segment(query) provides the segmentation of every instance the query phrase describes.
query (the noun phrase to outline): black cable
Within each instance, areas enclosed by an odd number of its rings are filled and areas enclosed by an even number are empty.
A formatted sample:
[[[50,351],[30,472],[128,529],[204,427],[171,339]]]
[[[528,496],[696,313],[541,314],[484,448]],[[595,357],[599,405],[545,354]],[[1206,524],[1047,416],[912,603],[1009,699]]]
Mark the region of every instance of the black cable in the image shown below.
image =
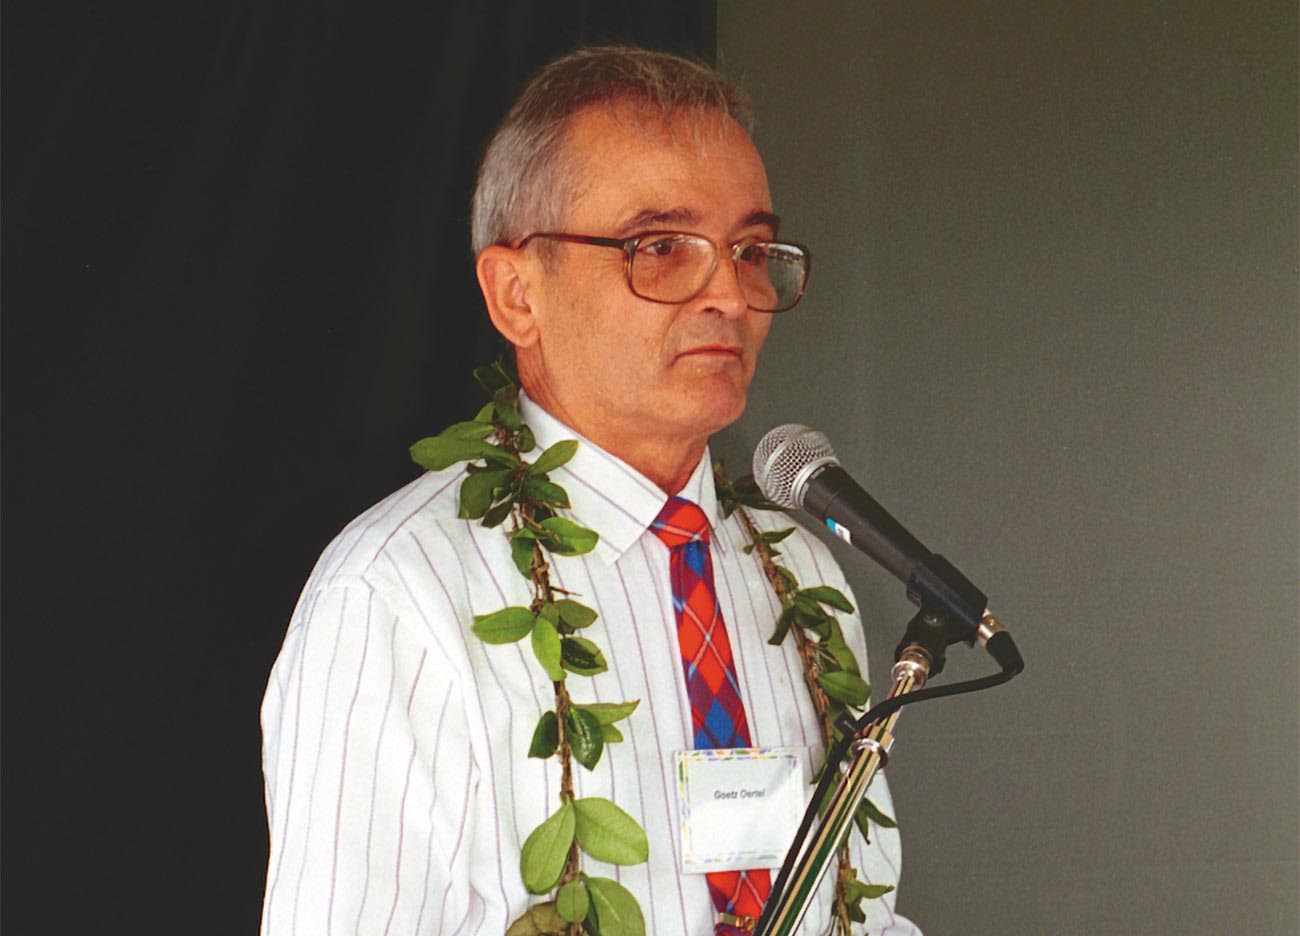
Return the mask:
[[[989,638],[985,648],[1002,667],[1000,673],[947,685],[920,689],[887,699],[870,709],[847,730],[844,723],[840,723],[841,737],[828,752],[817,787],[771,890],[770,895],[778,895],[783,892],[813,824],[818,817],[821,805],[856,736],[872,723],[887,717],[907,705],[932,699],[984,690],[1005,683],[1023,670],[1024,664],[1009,634],[1003,630]],[[761,932],[775,908],[775,902],[769,898],[755,928]]]
[[[998,673],[988,676],[947,685],[921,689],[888,699],[871,709],[855,723],[855,732],[859,732],[874,722],[887,717],[907,705],[932,699],[984,690],[1005,683],[1015,674]]]
[[[859,733],[873,722],[889,716],[906,705],[930,699],[984,690],[1005,683],[1023,670],[1025,664],[1007,631],[1000,631],[988,639],[985,649],[1001,665],[1001,671],[996,674],[943,686],[925,688],[887,699],[865,713],[854,725],[854,734]]]

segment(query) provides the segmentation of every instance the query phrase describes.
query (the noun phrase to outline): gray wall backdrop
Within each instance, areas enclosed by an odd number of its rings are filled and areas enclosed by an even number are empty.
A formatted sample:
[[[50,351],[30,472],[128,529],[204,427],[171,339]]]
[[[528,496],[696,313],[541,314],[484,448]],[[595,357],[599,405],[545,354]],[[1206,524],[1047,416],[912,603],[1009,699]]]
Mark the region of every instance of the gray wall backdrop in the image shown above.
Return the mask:
[[[932,934],[1300,933],[1297,592],[1300,539],[1297,487],[1297,25],[1295,4],[1142,3],[1138,4],[801,3],[725,0],[719,4],[719,63],[758,99],[758,132],[788,236],[810,243],[816,258],[811,296],[774,330],[747,415],[718,446],[737,474],[766,428],[801,421],[826,430],[846,466],[927,545],[951,558],[986,592],[1028,659],[1026,675],[999,690],[905,710],[891,769],[907,854],[900,905]],[[883,692],[891,650],[911,612],[896,581],[847,549],[839,549],[867,623],[874,684]],[[956,647],[943,680],[987,671],[984,655]]]

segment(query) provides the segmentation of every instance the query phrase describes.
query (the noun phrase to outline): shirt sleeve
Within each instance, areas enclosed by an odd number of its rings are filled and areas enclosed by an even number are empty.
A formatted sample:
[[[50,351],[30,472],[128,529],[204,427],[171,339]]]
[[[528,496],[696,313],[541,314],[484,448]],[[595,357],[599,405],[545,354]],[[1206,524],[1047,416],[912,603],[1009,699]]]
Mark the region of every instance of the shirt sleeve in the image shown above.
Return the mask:
[[[465,716],[459,678],[422,627],[410,627],[366,584],[327,585],[303,596],[272,672],[262,709],[263,755],[270,847],[261,936],[348,936],[352,934],[428,934],[473,930],[464,923],[473,912],[472,889],[467,886],[476,767],[464,730]]]

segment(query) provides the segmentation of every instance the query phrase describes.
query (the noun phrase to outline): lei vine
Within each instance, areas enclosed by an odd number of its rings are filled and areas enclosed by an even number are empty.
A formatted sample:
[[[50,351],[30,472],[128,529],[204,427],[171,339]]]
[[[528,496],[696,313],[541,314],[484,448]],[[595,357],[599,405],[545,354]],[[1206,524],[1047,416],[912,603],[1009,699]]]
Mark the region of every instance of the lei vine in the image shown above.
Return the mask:
[[[475,377],[492,398],[470,422],[455,423],[437,436],[420,440],[410,449],[414,461],[430,470],[440,470],[460,461],[471,461],[460,489],[459,516],[493,528],[510,521],[508,536],[514,563],[533,588],[532,603],[475,616],[472,629],[487,644],[509,644],[530,636],[534,655],[553,685],[555,706],[542,715],[532,736],[528,757],[559,759],[561,773],[560,806],[525,839],[519,864],[523,882],[529,893],[555,896],[530,908],[507,929],[506,936],[580,936],[584,931],[609,936],[645,936],[644,919],[635,897],[616,881],[582,873],[582,854],[620,866],[646,862],[649,845],[644,831],[632,817],[606,798],[574,796],[573,760],[590,771],[599,763],[605,744],[623,740],[616,723],[631,715],[639,702],[578,704],[570,698],[568,675],[591,677],[608,669],[600,647],[578,633],[593,624],[598,614],[550,582],[548,556],[582,555],[595,547],[598,534],[556,513],[569,507],[568,494],[547,476],[574,456],[578,442],[567,439],[549,447],[530,463],[520,457],[536,448],[536,440],[519,415],[517,379],[501,361],[475,370]]]
[[[792,632],[802,664],[804,679],[819,720],[825,750],[830,750],[837,739],[839,717],[868,703],[871,687],[863,680],[856,658],[846,642],[837,618],[827,608],[852,614],[853,606],[839,590],[823,585],[801,588],[793,572],[775,561],[780,552],[776,545],[795,531],[794,527],[765,532],[759,530],[746,509],[784,511],[763,496],[751,475],[731,483],[719,462],[714,468],[715,485],[724,517],[736,513],[749,540],[744,552],[757,554],[766,576],[783,608],[768,643],[779,647]],[[894,889],[891,885],[866,884],[857,878],[846,842],[837,852],[837,872],[832,931],[840,936],[849,936],[852,922],[865,922],[862,900],[880,898]],[[892,828],[895,822],[867,799],[863,800],[853,818],[863,838],[870,841],[870,823]],[[824,762],[815,772],[814,783],[819,778]]]
[[[542,714],[532,736],[528,757],[559,759],[561,777],[559,805],[524,841],[520,862],[521,878],[528,892],[550,898],[530,907],[506,929],[507,936],[645,936],[644,918],[635,896],[613,880],[583,873],[582,854],[617,865],[636,865],[648,860],[648,838],[638,822],[611,801],[598,797],[574,797],[573,760],[589,771],[596,767],[606,745],[624,740],[616,723],[631,715],[640,702],[578,704],[569,696],[569,675],[592,677],[608,669],[599,645],[578,633],[595,623],[598,613],[550,582],[550,557],[581,555],[596,547],[598,534],[559,514],[570,506],[567,493],[548,476],[576,453],[577,440],[558,441],[529,462],[522,457],[538,447],[518,408],[518,378],[501,358],[473,373],[491,399],[471,421],[457,423],[411,446],[411,457],[426,470],[438,471],[458,462],[469,462],[459,493],[459,516],[493,528],[507,524],[513,563],[532,587],[532,602],[475,617],[471,630],[487,644],[508,644],[529,638],[536,660],[553,684],[554,708]],[[755,553],[783,608],[769,643],[778,646],[793,633],[827,750],[836,737],[836,716],[866,704],[870,691],[831,609],[852,613],[853,608],[841,592],[827,586],[801,588],[794,574],[776,562],[777,546],[794,528],[761,533],[745,509],[780,510],[763,497],[751,477],[730,482],[718,463],[713,474],[724,517],[736,512],[750,542],[744,552]],[[851,867],[847,845],[839,850],[833,932],[848,936],[851,923],[866,921],[860,902],[888,894],[892,886],[863,884]],[[893,821],[865,799],[854,819],[865,838],[871,822],[892,828]]]

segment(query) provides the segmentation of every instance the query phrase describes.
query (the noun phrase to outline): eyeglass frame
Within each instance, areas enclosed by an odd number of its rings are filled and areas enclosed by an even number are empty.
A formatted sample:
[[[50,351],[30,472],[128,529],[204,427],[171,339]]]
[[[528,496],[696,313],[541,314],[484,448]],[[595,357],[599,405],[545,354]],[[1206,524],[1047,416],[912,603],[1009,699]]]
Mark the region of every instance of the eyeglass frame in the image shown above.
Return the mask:
[[[514,245],[514,249],[524,249],[532,240],[542,238],[564,242],[616,248],[624,251],[624,271],[626,285],[634,296],[655,303],[673,305],[691,301],[706,289],[715,272],[724,252],[717,243],[702,235],[684,231],[664,230],[647,232],[623,239],[561,232],[541,231],[528,234]],[[680,300],[662,300],[643,295],[633,286],[631,267],[638,246],[644,240],[668,235],[680,235],[707,241],[714,249],[713,264],[698,290],[690,296]],[[771,310],[760,309],[747,302],[747,307],[763,314],[779,314],[788,311],[798,304],[806,290],[811,271],[812,256],[808,248],[796,242],[760,239],[744,240],[729,245],[730,259],[734,264],[738,261],[741,250],[760,244],[792,247],[800,251],[804,261],[802,282],[792,302],[780,308]]]

